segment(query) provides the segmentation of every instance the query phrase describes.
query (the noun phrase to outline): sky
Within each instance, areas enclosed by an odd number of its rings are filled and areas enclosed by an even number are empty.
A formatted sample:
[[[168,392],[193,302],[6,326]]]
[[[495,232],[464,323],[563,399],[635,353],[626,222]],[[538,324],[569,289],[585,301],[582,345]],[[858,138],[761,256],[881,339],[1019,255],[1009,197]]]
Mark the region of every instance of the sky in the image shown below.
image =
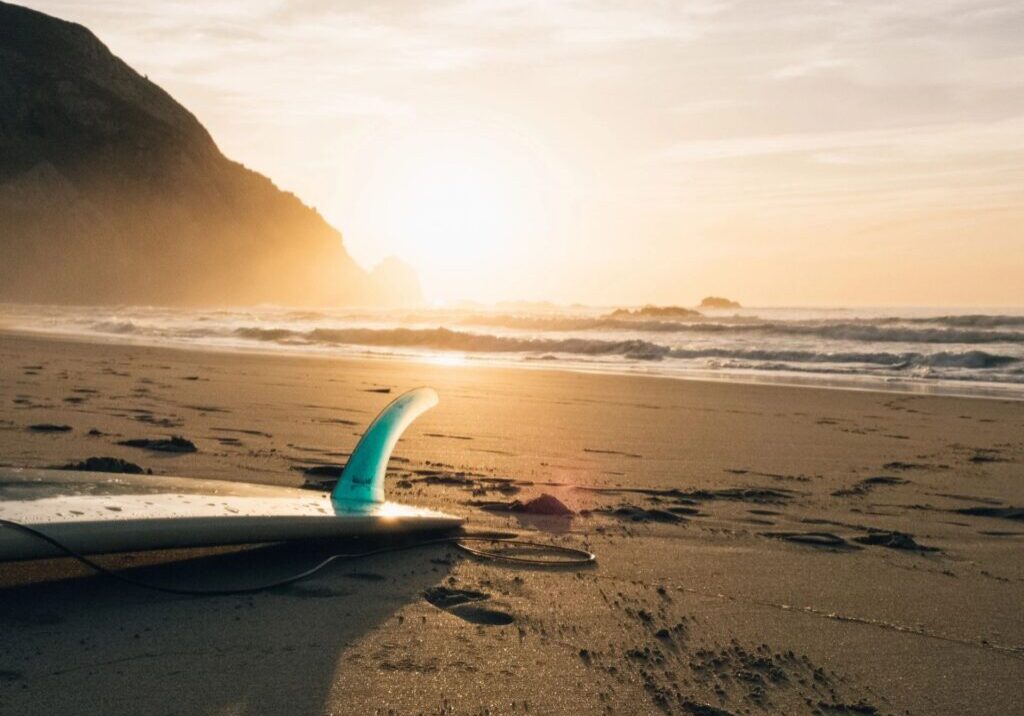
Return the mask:
[[[693,304],[706,294],[725,295],[749,305],[1024,306],[1024,3],[977,0],[695,0],[691,2],[464,0],[349,2],[338,0],[26,0],[32,8],[86,25],[120,57],[168,91],[198,117],[227,156],[263,173],[319,210],[342,233],[349,252],[367,268],[393,254],[414,266],[431,301],[543,300],[595,304]]]

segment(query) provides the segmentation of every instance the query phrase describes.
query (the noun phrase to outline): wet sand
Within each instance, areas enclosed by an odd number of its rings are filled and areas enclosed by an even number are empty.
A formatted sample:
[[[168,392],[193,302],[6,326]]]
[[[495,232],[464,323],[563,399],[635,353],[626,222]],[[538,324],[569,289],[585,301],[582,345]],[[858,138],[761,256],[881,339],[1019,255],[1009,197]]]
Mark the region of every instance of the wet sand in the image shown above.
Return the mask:
[[[1024,403],[1017,402],[401,362],[213,353],[79,342],[0,332],[0,464],[29,467],[63,466],[101,457],[117,458],[154,473],[318,487],[327,484],[372,416],[400,391],[422,384],[437,388],[442,404],[416,422],[399,445],[387,486],[390,498],[466,516],[470,530],[500,530],[597,552],[598,565],[581,571],[531,569],[474,560],[444,545],[337,565],[301,585],[246,597],[185,598],[138,591],[92,575],[66,560],[0,565],[0,713],[372,713],[991,714],[1024,713]],[[279,576],[314,563],[323,546],[293,545],[104,557],[105,563],[179,585],[221,586]],[[527,515],[507,507],[545,493],[556,496],[577,513],[568,517]],[[174,435],[193,443],[195,451],[156,449]]]

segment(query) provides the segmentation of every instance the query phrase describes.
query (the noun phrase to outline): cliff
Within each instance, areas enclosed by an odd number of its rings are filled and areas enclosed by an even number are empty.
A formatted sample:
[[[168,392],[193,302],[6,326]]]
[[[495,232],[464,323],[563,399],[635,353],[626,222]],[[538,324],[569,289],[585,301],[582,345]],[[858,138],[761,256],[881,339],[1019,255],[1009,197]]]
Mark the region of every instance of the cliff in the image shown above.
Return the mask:
[[[86,28],[0,1],[0,254],[0,300],[85,303],[222,304],[270,303],[295,304],[335,304],[408,302],[419,298],[418,284],[412,289],[367,273],[347,255],[340,233],[294,195],[280,190],[266,177],[226,158],[198,120],[164,91],[117,58]]]

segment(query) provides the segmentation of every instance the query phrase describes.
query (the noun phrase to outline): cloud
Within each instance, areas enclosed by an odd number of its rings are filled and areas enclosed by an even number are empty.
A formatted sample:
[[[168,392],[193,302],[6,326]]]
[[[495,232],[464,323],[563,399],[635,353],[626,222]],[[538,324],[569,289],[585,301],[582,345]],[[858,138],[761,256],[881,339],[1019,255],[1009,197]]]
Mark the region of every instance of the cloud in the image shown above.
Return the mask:
[[[947,161],[975,157],[995,153],[1024,152],[1024,116],[1004,121],[968,124],[942,124],[859,131],[813,132],[760,136],[747,136],[677,143],[667,150],[666,157],[669,161],[692,162],[788,154],[803,154],[812,157],[835,157],[844,152],[854,155],[868,153],[876,162],[901,163],[912,161]]]
[[[660,238],[673,237],[699,213],[708,225],[732,221],[737,206],[753,204],[803,216],[824,204],[843,207],[852,222],[882,209],[909,218],[941,207],[986,208],[1024,205],[1024,4],[994,0],[856,0],[844,3],[815,0],[700,0],[668,3],[633,0],[463,0],[348,2],[337,0],[162,0],[27,0],[35,8],[86,24],[132,66],[150,76],[196,113],[229,155],[257,168],[314,204],[329,204],[337,186],[358,186],[369,162],[401,137],[439,129],[471,132],[492,125],[545,146],[566,176],[549,201],[587,215],[586,242],[612,245],[628,227],[662,225]],[[346,222],[373,227],[352,202]],[[619,235],[600,236],[605,227],[618,227]]]

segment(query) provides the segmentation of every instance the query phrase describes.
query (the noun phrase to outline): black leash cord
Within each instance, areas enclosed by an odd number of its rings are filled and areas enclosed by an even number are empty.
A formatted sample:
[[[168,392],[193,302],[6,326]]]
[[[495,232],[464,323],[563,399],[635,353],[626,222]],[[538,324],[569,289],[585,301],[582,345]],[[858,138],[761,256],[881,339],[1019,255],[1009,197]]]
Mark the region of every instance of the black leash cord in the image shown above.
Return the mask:
[[[195,589],[171,587],[154,584],[129,576],[120,571],[110,569],[36,528],[0,517],[0,525],[11,528],[46,542],[68,556],[87,566],[99,574],[136,587],[169,594],[192,596],[225,596],[251,594],[291,585],[314,576],[335,561],[349,561],[436,545],[449,544],[466,553],[482,559],[551,567],[581,567],[596,563],[596,555],[586,550],[515,539],[490,537],[456,536],[430,539],[403,545],[381,548],[364,552],[331,555],[311,568],[279,580],[249,587],[226,589]],[[475,548],[466,546],[466,542],[486,542],[538,548],[563,555],[561,559],[547,559],[509,555],[500,552]]]

